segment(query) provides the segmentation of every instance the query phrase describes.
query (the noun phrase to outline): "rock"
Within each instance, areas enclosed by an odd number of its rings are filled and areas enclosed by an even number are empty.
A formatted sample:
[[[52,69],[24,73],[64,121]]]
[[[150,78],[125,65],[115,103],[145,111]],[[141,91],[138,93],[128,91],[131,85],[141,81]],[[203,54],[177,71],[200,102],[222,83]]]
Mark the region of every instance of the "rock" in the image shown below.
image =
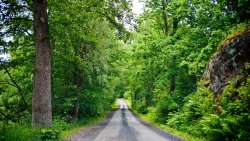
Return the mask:
[[[245,63],[250,62],[250,28],[248,28],[248,29],[230,39],[226,40],[219,51],[211,58],[203,75],[203,79],[204,79],[209,82],[208,87],[214,92],[218,95],[223,91],[224,87],[233,76],[237,75],[244,66]]]

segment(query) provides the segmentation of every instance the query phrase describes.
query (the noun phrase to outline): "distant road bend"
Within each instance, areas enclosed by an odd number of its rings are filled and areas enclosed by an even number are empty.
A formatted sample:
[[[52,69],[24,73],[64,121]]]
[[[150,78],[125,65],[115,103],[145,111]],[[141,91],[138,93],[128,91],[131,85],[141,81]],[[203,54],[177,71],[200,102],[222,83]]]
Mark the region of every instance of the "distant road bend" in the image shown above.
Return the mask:
[[[80,130],[79,132],[71,136],[67,139],[65,140],[70,141],[183,141],[183,140],[173,136],[155,127],[144,122],[133,114],[129,109],[126,102],[122,99],[119,99],[119,109],[116,110],[110,113],[105,122],[101,123],[98,125],[85,129]]]

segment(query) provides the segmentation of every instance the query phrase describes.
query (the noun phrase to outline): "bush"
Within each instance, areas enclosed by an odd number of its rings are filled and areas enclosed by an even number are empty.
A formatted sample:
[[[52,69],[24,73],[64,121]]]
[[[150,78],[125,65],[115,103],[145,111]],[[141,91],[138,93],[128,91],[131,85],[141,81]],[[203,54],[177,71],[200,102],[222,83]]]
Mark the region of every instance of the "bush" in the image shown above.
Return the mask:
[[[171,118],[168,120],[167,124],[171,126],[181,130],[185,130],[191,126],[195,125],[200,121],[203,116],[208,114],[212,113],[214,105],[213,102],[214,97],[213,94],[208,88],[200,87],[197,91],[196,93],[190,95],[186,98],[186,102],[182,108],[181,111],[178,112],[173,114],[170,114]]]
[[[59,130],[51,129],[41,129],[39,135],[40,135],[40,139],[43,141],[52,140],[59,140],[59,132],[60,134]]]
[[[148,112],[147,106],[146,103],[146,98],[144,97],[143,96],[142,100],[134,100],[133,103],[133,107],[132,108],[136,110],[138,112],[142,114],[147,114]]]
[[[155,121],[162,123],[166,123],[169,118],[169,114],[177,111],[178,110],[178,106],[169,95],[165,95],[157,104],[156,109],[156,117]]]

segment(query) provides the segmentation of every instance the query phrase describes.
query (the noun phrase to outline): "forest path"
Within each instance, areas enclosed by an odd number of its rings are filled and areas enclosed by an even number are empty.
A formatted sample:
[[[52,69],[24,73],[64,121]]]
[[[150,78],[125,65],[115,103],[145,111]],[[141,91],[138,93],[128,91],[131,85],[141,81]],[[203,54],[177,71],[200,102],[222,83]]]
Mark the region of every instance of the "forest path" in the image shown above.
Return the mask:
[[[146,123],[133,114],[129,109],[126,102],[122,99],[119,99],[119,109],[116,110],[111,112],[108,116],[105,121],[95,126],[80,130],[80,131],[66,139],[68,141],[180,141],[182,140],[169,134],[151,125]]]

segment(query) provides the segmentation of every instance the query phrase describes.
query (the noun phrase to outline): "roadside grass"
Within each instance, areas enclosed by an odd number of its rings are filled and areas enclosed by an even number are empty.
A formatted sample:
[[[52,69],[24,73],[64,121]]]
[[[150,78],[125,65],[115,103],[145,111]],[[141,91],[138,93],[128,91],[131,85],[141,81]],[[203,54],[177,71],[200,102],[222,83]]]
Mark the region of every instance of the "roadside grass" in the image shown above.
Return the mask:
[[[187,141],[206,141],[206,139],[202,138],[195,137],[187,133],[179,131],[175,129],[168,126],[169,125],[162,124],[155,122],[153,117],[152,113],[149,112],[148,114],[143,114],[139,113],[131,108],[131,101],[126,99],[125,99],[129,107],[135,114],[146,122],[159,128],[171,134]]]
[[[54,121],[54,123],[53,127],[48,129],[44,128],[40,129],[34,129],[29,125],[15,125],[3,128],[0,129],[0,141],[45,141],[47,140],[62,141],[68,137],[69,136],[75,133],[82,128],[86,128],[92,125],[96,124],[100,122],[104,119],[108,112],[107,112],[99,117],[91,117],[82,119],[76,124],[70,124],[65,122],[61,120]]]
[[[60,134],[59,139],[62,140],[66,139],[66,138],[75,133],[79,131],[80,129],[89,127],[90,126],[98,123],[102,121],[102,119],[103,121],[107,113],[104,114],[99,117],[89,118],[82,119],[76,124],[74,124],[68,125],[67,129],[60,132]]]
[[[39,140],[38,136],[35,135],[33,129],[32,131],[31,127],[23,126],[10,126],[12,127],[8,127],[0,129],[0,140],[3,141],[35,141]]]
[[[87,118],[81,121],[81,119],[78,124],[72,124],[71,127],[70,127],[66,130],[62,131],[60,135],[60,140],[64,140],[65,139],[71,135],[78,132],[80,129],[89,127],[90,126],[94,125],[98,123],[99,123],[104,120],[107,115],[110,111],[108,111],[106,112],[99,117],[95,118]],[[112,106],[112,110],[115,110],[118,106],[118,100],[116,100]]]
[[[118,108],[119,104],[118,99],[116,99],[116,100],[112,106],[112,108],[113,110]]]

